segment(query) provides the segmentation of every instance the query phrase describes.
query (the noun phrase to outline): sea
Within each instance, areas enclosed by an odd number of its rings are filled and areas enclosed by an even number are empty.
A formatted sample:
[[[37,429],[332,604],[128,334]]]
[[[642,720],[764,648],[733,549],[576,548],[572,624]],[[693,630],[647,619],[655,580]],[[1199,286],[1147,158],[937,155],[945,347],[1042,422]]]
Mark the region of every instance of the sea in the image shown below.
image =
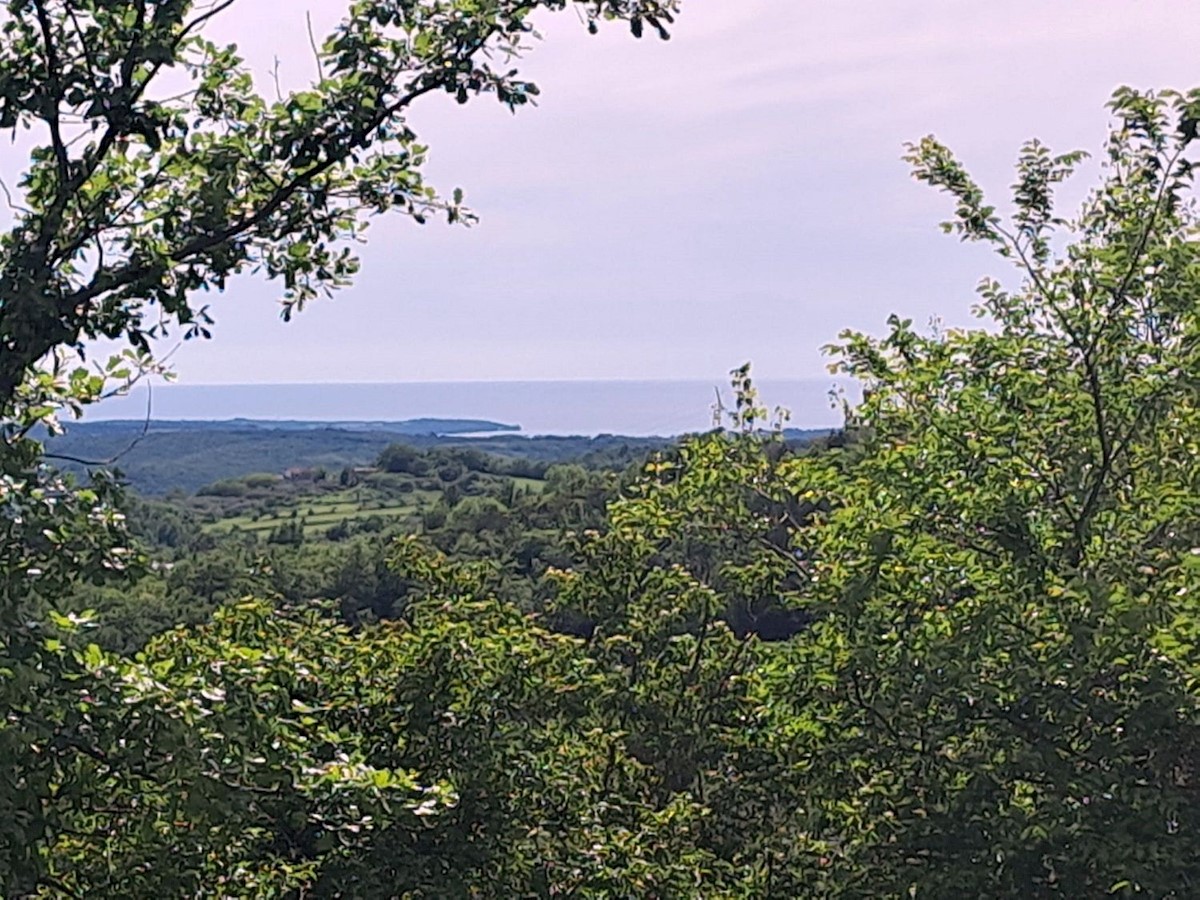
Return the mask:
[[[394,422],[417,418],[478,419],[514,426],[527,435],[675,435],[711,429],[718,395],[727,409],[734,402],[727,382],[695,380],[565,380],[561,381],[496,381],[302,384],[209,385],[174,384],[138,386],[129,395],[106,400],[89,410],[87,419],[222,420],[239,419],[332,422]],[[756,384],[762,403],[769,408],[782,407],[791,412],[788,427],[808,429],[841,427],[844,418],[842,402],[858,400],[855,386],[843,380],[815,379],[765,380]]]

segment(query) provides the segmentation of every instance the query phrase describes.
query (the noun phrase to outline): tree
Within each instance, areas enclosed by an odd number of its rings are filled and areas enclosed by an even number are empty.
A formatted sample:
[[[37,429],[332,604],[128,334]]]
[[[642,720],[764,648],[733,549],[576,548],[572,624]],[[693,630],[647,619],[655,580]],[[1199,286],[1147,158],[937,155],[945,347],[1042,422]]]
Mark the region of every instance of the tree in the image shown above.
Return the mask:
[[[344,20],[318,47],[319,78],[307,89],[273,99],[259,92],[236,49],[205,40],[204,27],[237,3],[225,0],[202,7],[185,0],[24,0],[6,7],[0,51],[0,128],[33,129],[39,141],[18,184],[13,224],[0,246],[0,409],[8,410],[30,370],[53,351],[92,337],[122,338],[140,350],[174,324],[189,334],[206,334],[208,319],[193,299],[199,291],[221,289],[235,273],[254,270],[283,283],[285,317],[321,292],[344,286],[358,267],[348,245],[362,233],[364,216],[395,210],[420,221],[437,212],[454,221],[469,219],[460,192],[443,201],[421,177],[427,151],[406,118],[415,103],[432,94],[449,93],[460,102],[488,93],[513,110],[532,101],[538,90],[510,66],[534,34],[531,17],[540,10],[579,9],[593,29],[600,18],[626,18],[638,36],[647,24],[665,36],[675,0],[424,0],[357,0]]]
[[[456,563],[407,539],[394,547],[394,571],[405,587],[403,621],[345,626],[319,613],[248,602],[221,610],[210,626],[160,635],[134,661],[111,656],[86,641],[87,614],[27,626],[14,613],[22,596],[136,565],[104,483],[81,491],[43,468],[28,429],[64,405],[85,403],[104,389],[102,376],[19,370],[9,399],[3,452],[0,668],[0,870],[5,895],[338,895],[350,885],[365,896],[1021,896],[1196,893],[1200,724],[1200,462],[1200,223],[1192,183],[1200,95],[1118,91],[1103,181],[1073,220],[1055,213],[1052,193],[1083,158],[1028,143],[1020,155],[1011,217],[1001,217],[950,151],[930,137],[909,148],[916,177],[952,195],[957,212],[946,228],[1018,264],[1018,284],[982,283],[983,328],[922,333],[895,316],[881,339],[849,332],[832,352],[866,390],[842,447],[791,455],[767,434],[747,370],[738,370],[735,424],[654,459],[596,529],[579,534],[570,567],[550,569],[550,618],[528,615],[495,595],[498,558]],[[322,102],[344,100],[349,131],[319,132],[331,147],[355,148],[353,124],[370,120],[348,88],[368,53],[422,55],[440,39],[461,55],[489,30],[445,4],[363,3],[327,48],[333,84],[294,104],[303,132],[219,86],[199,86],[227,104],[229,131],[211,132],[202,147],[286,137],[287,173],[313,172],[243,234],[184,257],[209,284],[252,263],[283,279],[295,306],[350,272],[317,244],[345,234],[361,208],[397,203],[415,217],[439,207],[423,187],[390,199],[336,194],[350,184],[394,186],[391,164],[332,162],[307,140]],[[153,334],[140,317],[155,303],[176,323],[204,327],[201,312],[152,278],[117,284],[59,316],[63,344],[109,324],[137,348]],[[90,205],[65,202],[45,248],[36,239],[58,192],[79,174],[59,116],[46,112],[51,141],[25,187],[42,212],[25,219],[29,253],[49,253]],[[11,6],[12,34],[35,50],[73,46],[51,11],[78,11],[82,36],[97,22],[128,38],[142,5]],[[84,243],[71,264],[29,270],[49,308],[89,286],[108,265]],[[139,149],[121,159],[169,158],[181,137],[144,109],[147,123],[97,125],[95,155],[110,129]],[[205,172],[268,207],[273,183],[233,156]],[[40,307],[14,285],[4,340],[46,333]],[[507,76],[441,80],[422,68],[414,85],[527,97]],[[78,38],[80,71],[160,52]],[[777,643],[731,624],[775,608],[804,629]],[[144,226],[117,226],[115,277],[144,265]],[[523,23],[531,6],[456,3],[498,28]],[[26,77],[29,96],[72,100],[61,79]],[[197,187],[195,211],[155,198],[187,233],[208,202]],[[316,237],[287,217],[319,191]],[[649,5],[612,2],[585,8],[639,19]],[[185,278],[168,235],[158,271]],[[378,138],[420,155],[395,121]],[[196,44],[214,73],[237,66]],[[558,488],[593,490],[565,469]],[[468,500],[465,515],[507,511]],[[556,634],[554,619],[588,626]]]
[[[931,137],[909,148],[916,177],[950,194],[957,206],[947,231],[987,244],[1019,268],[1018,286],[984,280],[979,310],[988,327],[922,335],[896,316],[882,339],[849,333],[835,350],[842,370],[863,380],[869,398],[852,414],[861,441],[851,452],[801,459],[790,476],[794,489],[822,499],[830,509],[796,541],[809,573],[805,601],[820,621],[781,667],[792,674],[795,753],[809,767],[801,788],[812,847],[811,882],[830,895],[1095,896],[1112,892],[1184,897],[1197,891],[1195,774],[1200,758],[1200,699],[1195,688],[1200,486],[1197,460],[1200,262],[1193,180],[1200,95],[1122,91],[1116,93],[1102,182],[1071,220],[1055,212],[1052,195],[1083,154],[1054,155],[1035,140],[1021,149],[1010,217],[1004,219],[949,151]]]
[[[203,29],[238,1],[222,0],[201,7],[187,0],[21,0],[0,13],[0,127],[34,136],[29,166],[7,190],[14,220],[0,240],[0,472],[8,493],[56,497],[56,516],[84,519],[108,505],[108,488],[83,498],[75,513],[70,486],[38,470],[42,447],[28,438],[39,425],[56,429],[58,413],[80,414],[84,406],[162,368],[150,355],[151,341],[178,327],[185,337],[208,336],[210,320],[196,297],[247,271],[281,282],[285,318],[314,297],[347,284],[358,265],[350,249],[372,214],[394,211],[421,222],[437,213],[455,222],[472,220],[458,190],[443,200],[421,177],[427,151],[408,122],[410,108],[425,97],[448,92],[459,102],[487,93],[514,110],[534,100],[538,89],[511,66],[535,35],[530,17],[539,12],[576,8],[594,30],[601,19],[626,19],[637,36],[647,24],[665,37],[676,0],[356,0],[343,21],[317,48],[318,79],[308,88],[274,99],[259,91],[237,50],[205,40]],[[80,366],[70,351],[95,338],[121,339],[129,349],[94,372]],[[7,567],[5,575],[46,568],[35,562]],[[24,517],[24,527],[36,534],[50,529]],[[28,588],[23,580],[0,590],[21,595]],[[13,546],[21,546],[11,521],[5,520]]]
[[[577,9],[593,30],[603,19],[625,19],[639,37],[647,25],[665,37],[676,0],[354,0],[344,20],[317,48],[319,76],[307,89],[274,98],[259,92],[236,49],[206,40],[204,29],[237,0],[199,4],[183,0],[18,0],[0,14],[0,127],[31,136],[30,166],[5,188],[13,221],[0,240],[0,751],[6,762],[0,790],[0,891],[18,894],[45,881],[47,848],[59,842],[75,796],[64,788],[88,753],[116,778],[115,757],[105,763],[103,716],[75,716],[80,682],[96,672],[85,651],[67,652],[62,638],[24,621],[19,611],[33,593],[52,605],[72,581],[116,578],[139,563],[125,536],[118,494],[103,475],[84,489],[45,466],[36,428],[56,428],[59,413],[77,414],[105,394],[162,369],[150,354],[151,342],[178,328],[185,337],[208,337],[210,319],[195,298],[245,271],[281,282],[285,318],[316,296],[347,284],[359,265],[348,247],[362,235],[367,216],[394,210],[418,222],[442,213],[452,222],[472,220],[459,191],[442,200],[421,176],[427,150],[407,120],[409,110],[423,98],[447,92],[460,102],[488,93],[515,111],[538,93],[511,65],[535,35],[531,17],[543,10]],[[129,348],[94,372],[78,364],[71,351],[94,338],[116,338]]]
[[[428,463],[420,452],[414,448],[403,444],[391,444],[379,454],[377,465],[385,471],[392,473],[403,473],[417,475],[424,475],[428,470]]]
[[[749,428],[738,438],[710,434],[653,465],[637,496],[611,506],[608,527],[585,550],[585,566],[565,575],[561,601],[590,620],[589,653],[616,682],[609,711],[620,749],[650,769],[629,789],[653,806],[679,791],[705,810],[695,841],[712,861],[706,889],[736,886],[737,896],[1190,896],[1200,883],[1195,847],[1200,739],[1196,597],[1200,587],[1200,310],[1200,224],[1192,188],[1200,94],[1117,92],[1101,183],[1073,219],[1056,212],[1052,195],[1084,155],[1054,155],[1035,140],[1020,151],[1010,218],[1001,217],[950,151],[930,137],[909,148],[916,177],[950,194],[958,207],[946,230],[991,245],[1018,268],[1019,283],[982,282],[983,328],[921,333],[896,316],[881,339],[849,332],[833,350],[840,370],[862,381],[867,399],[851,412],[849,445],[829,452],[779,458]],[[716,616],[755,596],[768,597],[807,616],[809,628],[779,645],[734,640]],[[738,410],[759,417],[752,393]]]

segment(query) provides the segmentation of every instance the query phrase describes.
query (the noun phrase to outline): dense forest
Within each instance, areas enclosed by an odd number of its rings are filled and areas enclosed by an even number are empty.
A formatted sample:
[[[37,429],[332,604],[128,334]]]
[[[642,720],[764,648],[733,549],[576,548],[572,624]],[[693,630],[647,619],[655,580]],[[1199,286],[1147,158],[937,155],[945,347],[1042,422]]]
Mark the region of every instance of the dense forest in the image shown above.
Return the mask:
[[[82,476],[98,463],[118,472],[124,482],[142,494],[160,496],[179,491],[190,493],[216,481],[264,472],[280,474],[289,469],[321,469],[336,476],[344,468],[372,465],[383,450],[396,442],[418,449],[451,448],[480,451],[492,456],[533,461],[533,472],[541,472],[547,464],[572,461],[622,467],[650,450],[666,447],[672,439],[610,435],[578,436],[508,434],[471,436],[421,431],[422,423],[313,423],[303,428],[275,422],[144,422],[74,422],[68,430],[47,438],[47,458],[66,471]],[[816,439],[827,435],[828,431],[789,429],[784,434],[790,440]]]
[[[513,67],[536,11],[573,7],[592,29],[623,20],[636,35],[667,32],[676,5],[666,0],[362,0],[315,50],[322,77],[309,91],[260,97],[235,49],[206,41],[203,26],[229,5],[147,0],[36,0],[7,6],[0,48],[0,127],[34,126],[46,142],[32,153],[0,253],[0,891],[5,897],[1002,897],[1195,896],[1200,890],[1200,451],[1200,222],[1192,183],[1200,93],[1117,91],[1097,183],[1074,214],[1056,209],[1054,193],[1085,157],[1026,143],[1002,214],[949,149],[930,136],[907,148],[913,176],[950,198],[948,233],[992,248],[1016,277],[981,282],[978,328],[922,330],[894,315],[880,337],[849,331],[829,351],[835,368],[864,387],[836,435],[791,441],[757,393],[747,365],[734,371],[725,427],[657,446],[598,447],[573,459],[389,439],[361,460],[326,466],[275,460],[158,496],[130,489],[108,467],[54,458],[59,422],[164,369],[150,351],[165,327],[206,338],[211,322],[195,298],[242,272],[280,281],[288,316],[353,276],[361,221],[376,213],[469,219],[460,194],[443,200],[421,178],[425,151],[408,121],[409,107],[446,92],[462,103],[487,94],[516,110],[537,94]],[[102,336],[128,345],[99,371],[80,364],[75,347]]]
[[[614,442],[601,453],[590,449],[594,439],[554,440],[579,452],[570,462],[551,463],[534,456],[499,456],[472,446],[439,446],[423,450],[406,443],[387,444],[376,458],[335,469],[289,466],[281,472],[255,472],[218,480],[187,494],[178,488],[161,497],[125,493],[123,508],[140,556],[139,570],[114,584],[77,585],[68,597],[32,598],[25,617],[43,617],[50,608],[95,616],[91,639],[105,649],[134,654],[155,634],[178,625],[206,623],[216,608],[252,595],[290,606],[324,602],[348,623],[401,618],[410,586],[389,565],[394,541],[419,533],[427,543],[459,561],[487,561],[494,569],[493,587],[520,609],[543,612],[546,570],[572,564],[568,534],[603,527],[605,506],[635,481],[645,460],[671,454],[661,441]],[[253,465],[242,447],[234,446],[229,464]],[[175,475],[185,483],[191,477],[176,459]]]

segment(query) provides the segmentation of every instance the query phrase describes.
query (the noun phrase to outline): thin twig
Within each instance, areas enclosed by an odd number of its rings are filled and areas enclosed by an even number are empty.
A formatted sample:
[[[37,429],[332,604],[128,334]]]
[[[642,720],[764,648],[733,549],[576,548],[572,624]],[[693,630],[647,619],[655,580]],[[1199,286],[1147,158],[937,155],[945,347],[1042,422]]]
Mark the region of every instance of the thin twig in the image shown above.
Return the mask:
[[[279,103],[283,103],[284,99],[279,78],[280,61],[278,56],[275,56],[273,66],[271,72],[277,100]]]
[[[32,211],[25,207],[20,206],[15,203],[11,192],[7,184],[2,177],[0,179],[0,191],[4,194],[8,207],[14,211],[27,214],[31,214]]]
[[[72,456],[67,454],[58,454],[50,452],[43,453],[44,457],[91,467],[106,467],[115,464],[139,445],[147,436],[152,418],[153,382],[147,382],[147,400],[145,417],[139,434],[122,450],[107,460],[95,461]],[[149,370],[143,370],[126,385],[102,395],[100,399],[109,399],[134,386],[149,374]],[[161,359],[160,365],[169,360],[182,345],[181,341]]]
[[[44,458],[74,463],[88,467],[108,467],[113,465],[138,446],[147,435],[151,421],[152,397],[152,384],[147,382],[147,405],[145,418],[140,432],[125,448],[106,460],[90,460],[66,454],[61,454],[50,452],[43,452]]]
[[[311,11],[306,11],[306,20],[307,32],[309,43],[313,53],[317,71],[317,83],[319,84],[323,79],[323,65],[321,55],[318,49],[314,33],[312,21]]]

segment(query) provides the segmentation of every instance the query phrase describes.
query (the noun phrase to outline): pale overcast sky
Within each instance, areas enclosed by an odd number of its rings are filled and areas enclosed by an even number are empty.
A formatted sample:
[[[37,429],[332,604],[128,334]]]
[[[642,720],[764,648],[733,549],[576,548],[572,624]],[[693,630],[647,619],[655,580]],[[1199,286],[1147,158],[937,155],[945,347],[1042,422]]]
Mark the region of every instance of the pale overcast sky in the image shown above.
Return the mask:
[[[450,97],[432,97],[412,118],[432,148],[431,179],[446,193],[460,185],[483,221],[471,230],[382,218],[371,228],[357,284],[331,302],[317,302],[288,326],[280,322],[273,286],[243,279],[215,302],[215,339],[187,347],[174,358],[183,383],[322,382],[593,378],[718,378],[748,358],[763,379],[823,376],[821,348],[844,327],[878,330],[889,313],[965,324],[978,277],[1003,270],[984,252],[941,235],[936,226],[949,212],[947,201],[911,181],[901,160],[902,143],[932,132],[951,145],[986,186],[1004,192],[1019,143],[1036,135],[1056,149],[1100,149],[1106,126],[1105,101],[1116,85],[1190,87],[1200,83],[1197,49],[1200,12],[1193,0],[1025,0],[982,3],[975,0],[686,0],[671,41],[635,40],[618,24],[591,38],[572,12],[542,19],[544,37],[524,66],[543,91],[540,105],[513,116],[488,99],[459,108]],[[313,69],[303,16],[308,8],[318,25],[339,15],[345,0],[245,0],[225,15],[215,37],[237,40],[265,79],[272,55],[280,57],[285,80],[303,80]]]

